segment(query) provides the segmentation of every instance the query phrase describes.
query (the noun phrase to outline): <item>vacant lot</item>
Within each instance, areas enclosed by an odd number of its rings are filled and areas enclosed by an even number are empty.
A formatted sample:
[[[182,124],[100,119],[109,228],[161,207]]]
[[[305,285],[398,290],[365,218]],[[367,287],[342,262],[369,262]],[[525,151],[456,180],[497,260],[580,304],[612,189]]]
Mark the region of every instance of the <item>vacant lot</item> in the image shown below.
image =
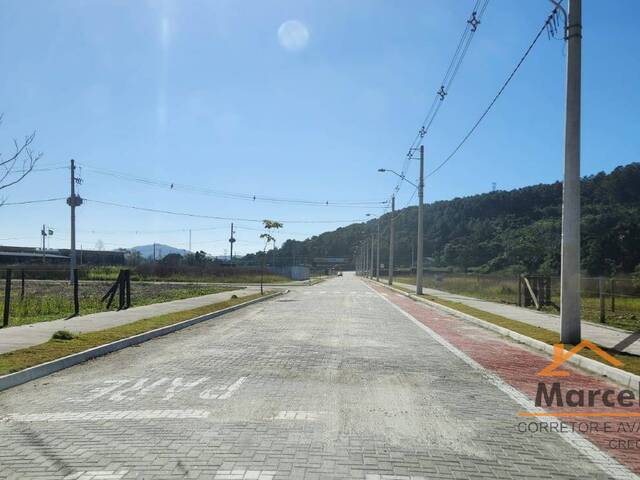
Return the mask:
[[[72,287],[67,281],[45,280],[26,280],[23,295],[20,282],[14,282],[11,296],[10,319],[10,325],[21,325],[64,318],[70,315],[73,311],[73,292]],[[131,296],[132,306],[137,306],[186,298],[227,291],[232,288],[207,285],[166,283],[131,282]],[[102,297],[110,287],[113,282],[103,281],[80,281],[79,286],[80,308],[80,315],[106,310],[106,304],[101,302]],[[4,308],[4,292],[0,292],[0,311]],[[113,304],[117,305],[117,298]],[[112,304],[112,309],[117,308]]]
[[[423,283],[424,287],[491,301],[516,305],[517,301],[518,290],[517,277],[502,277],[487,275],[453,275],[425,274]],[[605,324],[633,331],[640,329],[640,293],[636,292],[629,279],[622,279],[616,280],[616,288],[613,302],[610,289],[611,282],[608,278],[604,284],[604,300]],[[597,279],[584,278],[582,289],[582,318],[587,321],[598,323],[600,319],[600,301],[597,284]],[[559,287],[554,277],[552,285],[551,299],[557,306],[560,302]],[[415,285],[415,277],[410,276],[397,277],[397,281]],[[545,306],[543,310],[552,313],[559,313],[557,309],[551,306]]]

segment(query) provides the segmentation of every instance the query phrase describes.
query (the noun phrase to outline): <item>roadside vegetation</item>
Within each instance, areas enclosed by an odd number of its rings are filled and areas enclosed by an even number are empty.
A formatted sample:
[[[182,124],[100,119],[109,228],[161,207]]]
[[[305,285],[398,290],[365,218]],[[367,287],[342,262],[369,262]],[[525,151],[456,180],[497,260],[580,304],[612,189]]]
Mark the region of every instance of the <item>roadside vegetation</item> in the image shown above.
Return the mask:
[[[0,355],[0,375],[11,373],[59,358],[155,329],[214,312],[260,297],[260,293],[233,299],[193,309],[149,318],[112,328],[99,331],[74,335],[64,331],[57,332],[51,340],[42,344]],[[274,292],[268,291],[264,295],[268,295]]]
[[[72,287],[67,281],[47,280],[25,280],[25,286],[24,297],[22,297],[20,282],[14,282],[11,298],[10,317],[10,326],[22,325],[65,318],[73,311],[73,292]],[[131,297],[133,306],[139,306],[205,295],[227,291],[235,288],[211,285],[131,282]],[[106,305],[100,301],[111,285],[111,282],[99,281],[81,281],[79,285],[80,315],[98,312],[106,310]],[[4,292],[0,290],[0,310],[4,308]],[[112,309],[117,308],[112,304]]]
[[[260,272],[251,270],[231,269],[227,271],[215,269],[206,269],[186,267],[175,268],[163,266],[141,265],[131,268],[131,281],[160,282],[185,282],[208,283],[260,283]],[[79,277],[88,280],[115,280],[120,270],[128,267],[116,266],[105,266],[101,267],[92,267]],[[265,283],[284,283],[292,281],[283,276],[271,274],[265,274],[264,279]]]
[[[423,287],[500,303],[516,305],[518,292],[517,276],[506,277],[493,275],[430,273],[424,273]],[[640,287],[633,278],[625,277],[615,279],[615,293],[613,303],[610,289],[611,279],[605,279],[605,324],[620,328],[634,331],[640,328]],[[600,323],[600,300],[596,278],[584,278],[582,288],[582,318],[587,322]],[[560,302],[559,280],[553,276],[551,299],[557,306]],[[415,276],[398,276],[395,281],[415,285]],[[558,314],[558,309],[552,306],[543,306],[542,311]]]

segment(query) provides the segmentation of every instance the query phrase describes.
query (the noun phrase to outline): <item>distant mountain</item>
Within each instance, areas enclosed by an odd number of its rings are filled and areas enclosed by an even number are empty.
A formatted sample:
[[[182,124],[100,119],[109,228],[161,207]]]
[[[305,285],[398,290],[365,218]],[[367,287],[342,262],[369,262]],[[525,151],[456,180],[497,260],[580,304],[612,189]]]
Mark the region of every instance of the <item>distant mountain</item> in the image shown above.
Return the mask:
[[[179,254],[183,256],[187,255],[189,252],[188,250],[176,248],[165,244],[156,243],[155,246],[156,255],[156,259],[160,259],[167,255],[175,253]],[[145,258],[153,258],[154,254],[154,244],[148,244],[150,245],[135,246],[129,250],[138,252]]]

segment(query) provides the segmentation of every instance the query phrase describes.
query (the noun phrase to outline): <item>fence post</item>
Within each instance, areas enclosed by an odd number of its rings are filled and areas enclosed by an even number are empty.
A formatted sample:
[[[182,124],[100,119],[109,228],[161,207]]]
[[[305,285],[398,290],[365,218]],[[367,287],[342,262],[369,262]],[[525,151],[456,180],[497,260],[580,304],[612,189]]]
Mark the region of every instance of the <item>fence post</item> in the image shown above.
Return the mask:
[[[602,277],[599,277],[598,280],[599,293],[600,313],[600,321],[601,323],[605,323],[605,310],[604,287],[604,281]]]
[[[122,270],[121,272],[119,284],[119,305],[118,310],[122,310],[124,308],[125,300],[125,287],[126,283],[125,279],[126,275],[126,270]]]
[[[79,308],[80,310],[79,301],[79,289],[78,274],[78,270],[76,267],[73,271],[73,286],[74,308],[74,316],[80,315],[79,314]]]
[[[12,270],[10,269],[6,269],[5,290],[4,302],[3,321],[3,327],[7,327],[9,325],[10,305],[11,284]]]
[[[518,294],[517,305],[520,307],[522,307],[522,279],[520,274],[517,278],[517,282],[518,288],[517,286]]]
[[[131,305],[130,284],[130,270],[126,270],[126,278],[125,276],[126,284],[126,308],[129,308]]]
[[[611,305],[611,311],[615,313],[615,279],[611,279],[610,284]]]

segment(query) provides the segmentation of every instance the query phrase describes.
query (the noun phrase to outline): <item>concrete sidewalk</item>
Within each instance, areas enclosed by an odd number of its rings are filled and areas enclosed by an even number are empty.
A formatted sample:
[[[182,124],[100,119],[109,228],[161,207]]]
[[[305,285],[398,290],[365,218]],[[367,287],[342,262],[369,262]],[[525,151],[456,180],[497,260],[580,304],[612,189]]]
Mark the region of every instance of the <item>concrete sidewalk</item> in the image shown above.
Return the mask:
[[[0,354],[43,343],[49,340],[54,332],[64,329],[76,333],[97,331],[134,322],[138,320],[175,312],[192,309],[229,300],[233,294],[243,297],[259,292],[259,288],[249,287],[241,289],[228,291],[184,299],[135,307],[120,311],[106,311],[70,318],[0,329]]]
[[[558,332],[560,331],[560,319],[558,315],[547,313],[525,308],[465,296],[428,288],[423,288],[423,294],[449,301],[461,303],[474,308],[539,327]],[[631,332],[613,327],[582,321],[582,336],[602,346],[611,348],[629,336]],[[640,355],[640,342],[636,342],[623,350],[628,353]],[[395,286],[415,290],[415,285],[398,282],[394,282]]]

